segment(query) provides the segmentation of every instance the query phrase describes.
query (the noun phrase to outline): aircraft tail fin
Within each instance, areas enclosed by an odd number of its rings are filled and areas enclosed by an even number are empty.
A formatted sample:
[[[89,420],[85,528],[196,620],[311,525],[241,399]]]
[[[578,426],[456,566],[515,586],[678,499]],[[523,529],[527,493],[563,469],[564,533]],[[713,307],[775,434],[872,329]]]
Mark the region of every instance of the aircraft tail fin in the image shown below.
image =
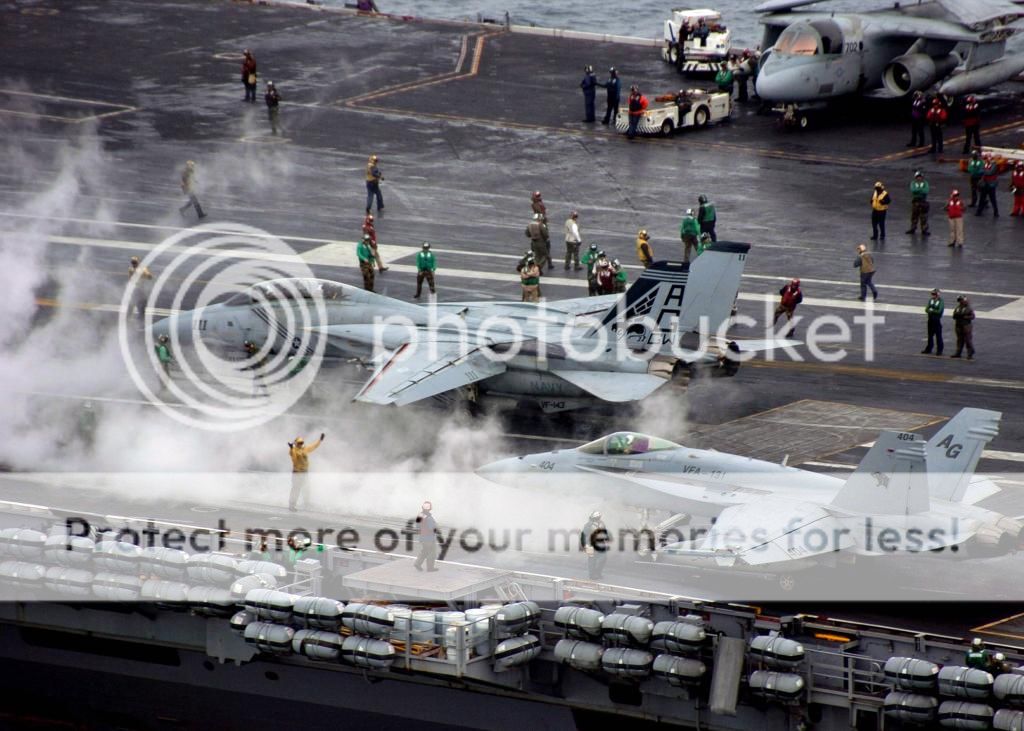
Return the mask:
[[[603,314],[599,323],[586,334],[592,338],[600,329],[606,329],[618,337],[642,338],[648,345],[659,347],[678,340],[679,334],[699,330],[713,334],[729,317],[738,292],[749,244],[742,243],[716,242],[689,263],[660,261],[647,268],[615,305]]]
[[[865,456],[858,467],[833,499],[831,506],[842,511],[861,514],[894,515],[908,515],[928,511],[930,504],[926,471],[925,443],[912,433],[890,431],[881,433],[873,446]]]
[[[963,500],[984,448],[998,434],[1001,412],[974,408],[964,408],[955,415],[927,442],[927,457],[929,490],[932,497],[955,502]]]

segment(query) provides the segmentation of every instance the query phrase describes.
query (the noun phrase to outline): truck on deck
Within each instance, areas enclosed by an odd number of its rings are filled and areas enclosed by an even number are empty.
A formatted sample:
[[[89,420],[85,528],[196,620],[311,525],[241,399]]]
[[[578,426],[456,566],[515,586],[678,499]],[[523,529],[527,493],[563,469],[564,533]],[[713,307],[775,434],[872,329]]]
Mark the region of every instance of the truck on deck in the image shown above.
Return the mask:
[[[725,92],[710,91],[694,88],[656,96],[654,105],[645,110],[637,128],[639,134],[649,135],[658,134],[670,136],[678,129],[693,127],[700,128],[729,118],[731,113],[731,96]],[[624,133],[628,131],[629,113],[627,104],[619,107],[616,131]]]

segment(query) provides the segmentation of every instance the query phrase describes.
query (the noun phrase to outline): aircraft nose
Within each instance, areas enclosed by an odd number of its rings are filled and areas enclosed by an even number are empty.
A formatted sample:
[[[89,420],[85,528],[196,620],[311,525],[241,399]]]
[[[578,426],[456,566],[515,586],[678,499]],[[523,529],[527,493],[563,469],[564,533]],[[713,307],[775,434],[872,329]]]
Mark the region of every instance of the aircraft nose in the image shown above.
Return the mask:
[[[766,61],[758,74],[755,86],[756,93],[762,99],[769,102],[796,102],[807,101],[815,99],[816,88],[814,83],[807,71],[807,66],[803,64],[794,66],[786,64],[785,60],[773,56]]]
[[[495,461],[480,467],[475,470],[477,474],[493,482],[510,486],[516,486],[524,473],[532,472],[532,465],[523,457],[513,457]]]
[[[176,340],[180,344],[192,344],[192,312],[183,312],[173,314],[154,323],[152,327],[153,340],[159,339],[162,334]]]

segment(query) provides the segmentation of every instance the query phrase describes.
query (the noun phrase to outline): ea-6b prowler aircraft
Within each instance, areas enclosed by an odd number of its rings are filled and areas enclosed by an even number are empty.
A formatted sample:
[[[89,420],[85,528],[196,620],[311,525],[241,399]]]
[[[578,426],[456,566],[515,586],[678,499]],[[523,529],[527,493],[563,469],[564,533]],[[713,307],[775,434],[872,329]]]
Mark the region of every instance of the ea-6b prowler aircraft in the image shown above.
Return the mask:
[[[981,90],[1008,80],[1024,70],[1024,54],[1006,54],[1006,40],[1021,29],[1010,26],[1024,16],[1024,7],[1007,0],[926,0],[914,2],[896,2],[889,8],[860,13],[792,10],[824,0],[770,0],[757,7],[766,28],[762,42],[763,53],[756,82],[756,93],[767,102],[807,104],[855,94],[867,94],[884,97],[899,97],[937,85],[940,92],[950,96]]]
[[[883,432],[848,480],[717,451],[691,449],[662,439],[634,433],[615,433],[578,448],[507,459],[479,468],[478,473],[491,481],[518,486],[533,484],[616,501],[648,506],[715,519],[705,536],[664,546],[663,554],[688,564],[774,572],[788,572],[835,560],[840,553],[851,557],[950,551],[964,558],[1001,555],[1018,548],[1023,525],[1018,517],[1008,517],[975,505],[1000,489],[984,478],[972,479],[983,448],[998,432],[999,412],[971,408],[962,410],[926,443],[912,433]]]
[[[644,272],[625,294],[570,299],[548,303],[496,302],[415,305],[344,284],[319,280],[270,280],[221,303],[173,315],[153,325],[153,335],[172,334],[176,349],[201,343],[240,353],[246,340],[268,355],[287,350],[300,355],[311,349],[311,342],[324,337],[326,358],[361,359],[375,370],[355,398],[363,402],[402,405],[470,390],[469,397],[494,396],[535,403],[546,412],[564,411],[603,402],[627,402],[647,397],[679,372],[704,367],[714,375],[735,375],[743,351],[764,350],[796,342],[778,340],[736,342],[702,336],[722,330],[728,322],[750,245],[718,241],[690,263],[657,262]]]

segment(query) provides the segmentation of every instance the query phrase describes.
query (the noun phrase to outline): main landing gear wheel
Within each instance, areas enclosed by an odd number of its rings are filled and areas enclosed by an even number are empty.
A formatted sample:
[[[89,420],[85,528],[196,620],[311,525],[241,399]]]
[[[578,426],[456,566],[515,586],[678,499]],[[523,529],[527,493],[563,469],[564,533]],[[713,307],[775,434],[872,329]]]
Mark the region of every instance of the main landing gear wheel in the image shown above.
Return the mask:
[[[810,122],[809,117],[806,115],[800,115],[798,118],[798,125],[801,130],[809,128]]]

